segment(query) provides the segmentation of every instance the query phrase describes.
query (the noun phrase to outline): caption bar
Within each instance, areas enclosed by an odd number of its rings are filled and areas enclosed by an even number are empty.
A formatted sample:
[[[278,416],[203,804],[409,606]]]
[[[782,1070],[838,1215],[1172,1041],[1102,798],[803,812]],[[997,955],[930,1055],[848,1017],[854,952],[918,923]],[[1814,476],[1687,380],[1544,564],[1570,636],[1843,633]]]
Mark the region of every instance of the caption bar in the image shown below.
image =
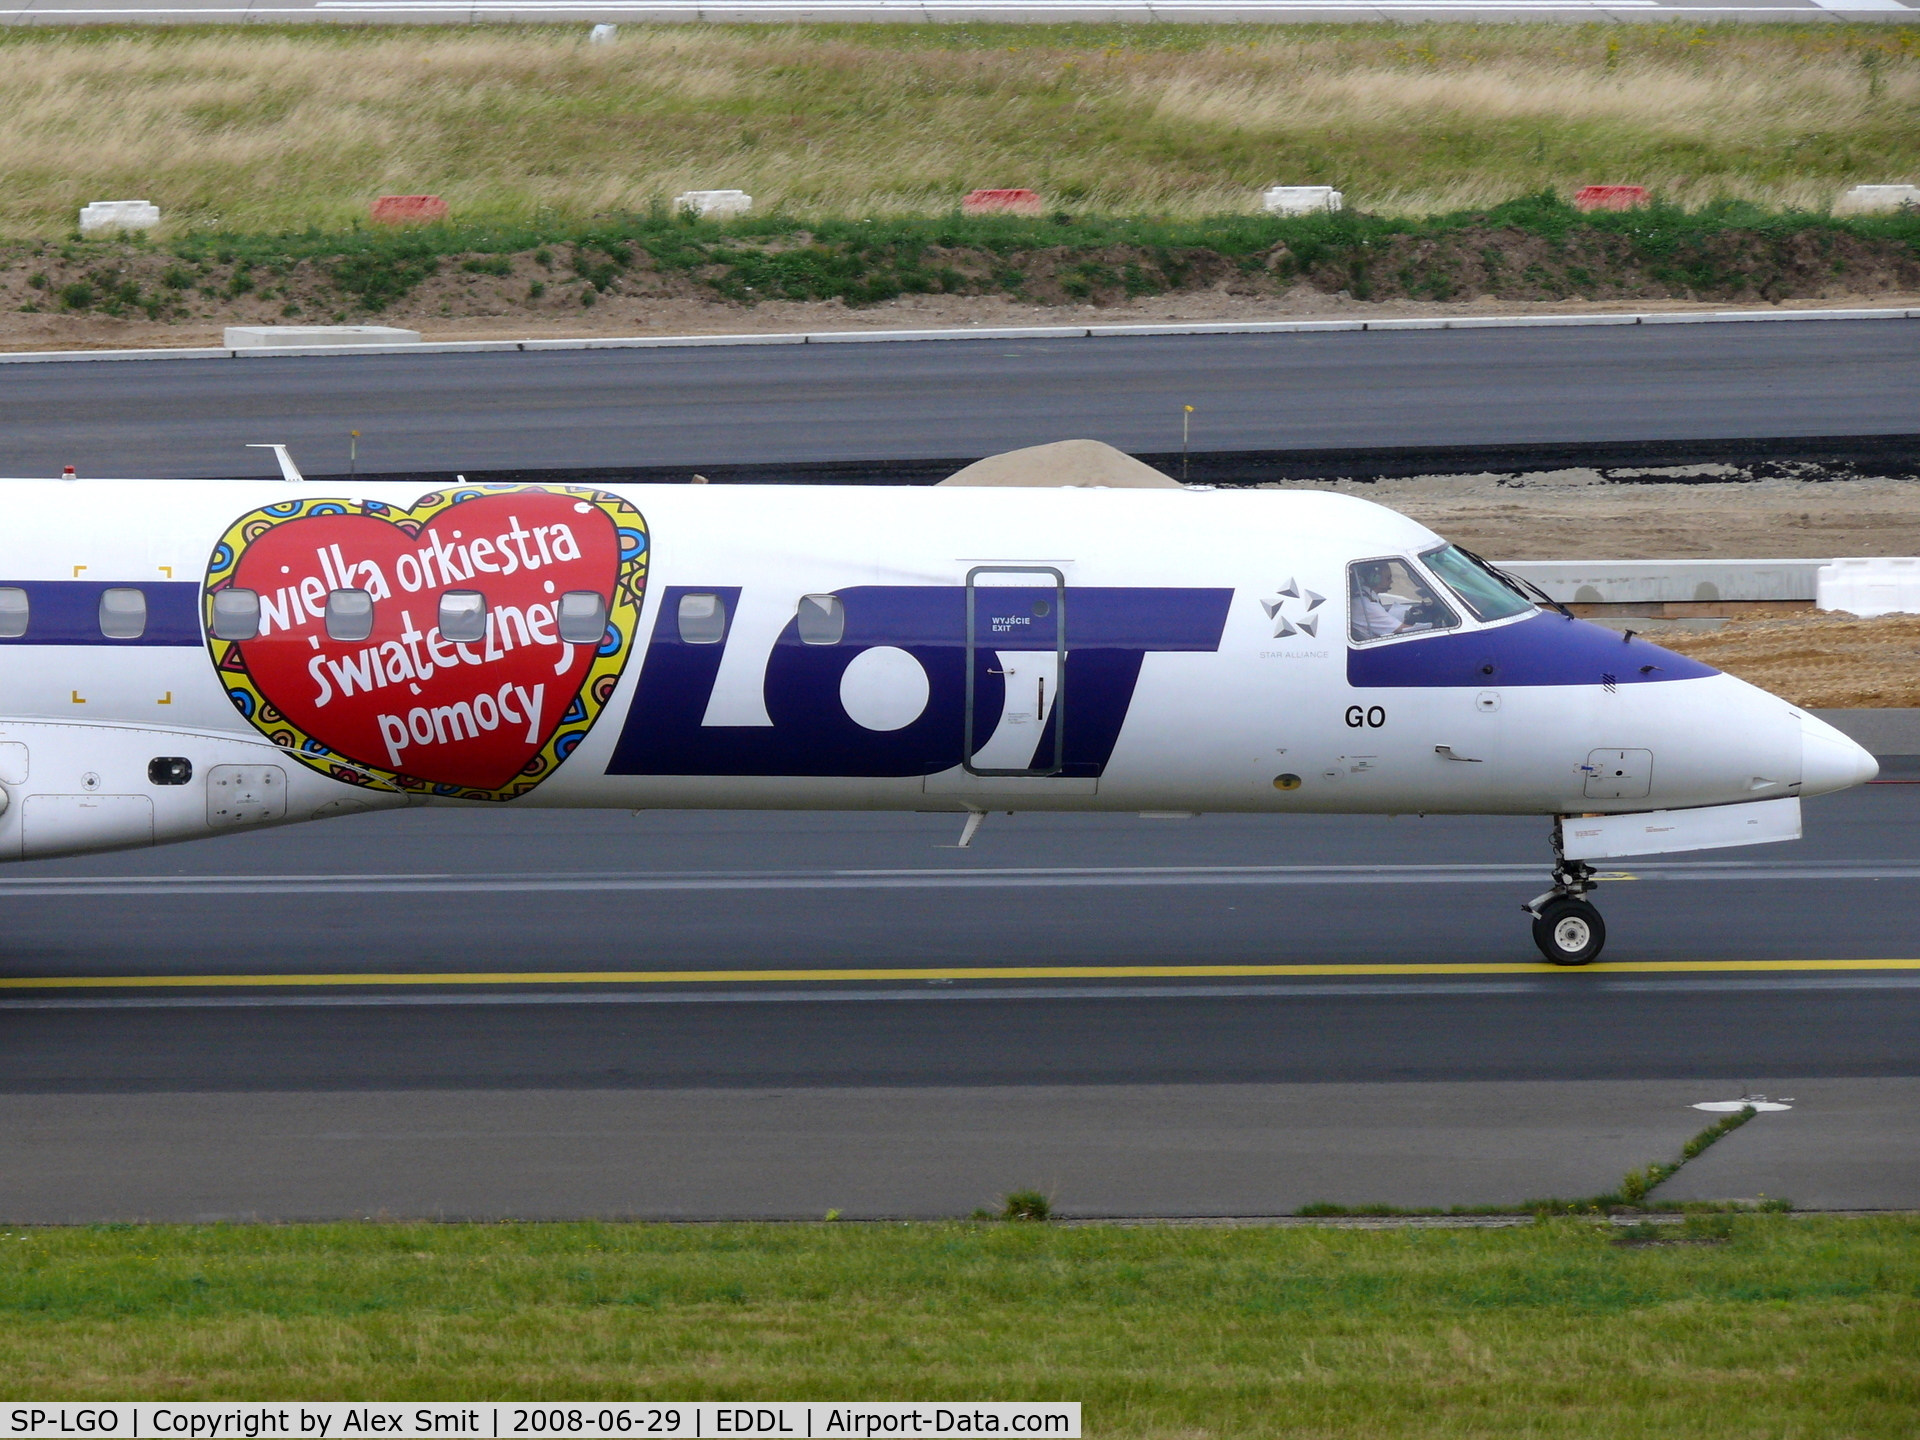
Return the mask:
[[[290,1440],[365,1440],[369,1437],[435,1437],[439,1440],[554,1440],[661,1436],[684,1437],[747,1436],[792,1437],[1036,1436],[1078,1440],[1082,1433],[1080,1402],[701,1402],[679,1403],[455,1403],[425,1404],[333,1402],[148,1403],[12,1405],[0,1411],[0,1436],[32,1440]]]

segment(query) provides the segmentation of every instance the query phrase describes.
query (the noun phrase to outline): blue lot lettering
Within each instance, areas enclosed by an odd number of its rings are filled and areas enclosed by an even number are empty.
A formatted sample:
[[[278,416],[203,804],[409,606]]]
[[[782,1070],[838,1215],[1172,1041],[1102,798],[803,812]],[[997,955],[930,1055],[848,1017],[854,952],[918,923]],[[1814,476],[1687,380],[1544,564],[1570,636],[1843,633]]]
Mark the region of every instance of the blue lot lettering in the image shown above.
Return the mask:
[[[683,644],[676,625],[681,594],[719,594],[732,614],[739,588],[682,586],[665,588],[633,702],[606,773],[629,775],[749,775],[903,777],[936,773],[961,764],[965,725],[967,590],[958,586],[862,586],[838,591],[847,623],[837,645],[803,645],[791,620],[772,646],[765,669],[764,698],[771,725],[703,726],[726,644]],[[1218,650],[1233,592],[1230,588],[1078,587],[1065,591],[1064,776],[1092,777],[1102,774],[1121,732],[1146,653]],[[1054,651],[1060,639],[1055,615],[1034,622],[1035,607],[1051,605],[1058,592],[1048,587],[977,589],[974,666],[975,746],[983,746],[1003,710],[1004,691],[995,650]],[[840,704],[840,679],[856,655],[875,646],[897,647],[916,657],[928,677],[929,701],[917,719],[898,730],[875,732],[856,723]]]

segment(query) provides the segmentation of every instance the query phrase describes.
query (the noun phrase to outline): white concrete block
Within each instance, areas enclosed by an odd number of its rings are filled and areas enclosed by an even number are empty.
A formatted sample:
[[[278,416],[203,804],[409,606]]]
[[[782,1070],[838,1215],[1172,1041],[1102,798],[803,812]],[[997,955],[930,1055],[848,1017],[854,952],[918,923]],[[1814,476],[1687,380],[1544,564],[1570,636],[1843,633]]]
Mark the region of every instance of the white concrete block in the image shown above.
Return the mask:
[[[1842,611],[1866,618],[1892,613],[1920,613],[1920,557],[1857,557],[1836,559],[1818,570],[1816,605],[1821,610]]]
[[[1834,206],[1835,213],[1865,213],[1891,211],[1907,206],[1920,208],[1920,186],[1908,184],[1885,184],[1881,185],[1857,185],[1844,192]]]
[[[116,231],[142,230],[152,228],[160,222],[160,212],[158,207],[144,200],[93,201],[79,211],[78,229],[82,235]]]
[[[675,210],[691,210],[702,218],[747,214],[752,207],[752,196],[740,190],[710,190],[686,192],[675,197],[673,202]]]
[[[617,24],[601,23],[592,26],[588,37],[591,44],[610,44],[617,38],[618,28]]]
[[[272,347],[311,347],[315,346],[420,343],[421,332],[400,328],[371,325],[341,325],[337,326],[228,326],[224,332],[224,346],[229,349]]]
[[[1765,559],[1679,560],[1495,561],[1498,566],[1542,588],[1551,598],[1566,603],[1604,603],[1803,602],[1817,598],[1818,574],[1826,563],[1816,559]]]
[[[1343,198],[1340,192],[1324,186],[1275,186],[1265,191],[1262,196],[1263,208],[1267,213],[1289,215],[1339,211],[1343,208]]]

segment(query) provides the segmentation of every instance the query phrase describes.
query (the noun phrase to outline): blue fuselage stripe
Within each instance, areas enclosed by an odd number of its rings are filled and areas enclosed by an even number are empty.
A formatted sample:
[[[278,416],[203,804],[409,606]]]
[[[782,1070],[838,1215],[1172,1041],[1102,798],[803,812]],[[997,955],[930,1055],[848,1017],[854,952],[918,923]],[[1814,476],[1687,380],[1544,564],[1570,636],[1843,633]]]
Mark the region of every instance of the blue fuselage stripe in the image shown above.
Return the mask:
[[[24,590],[28,597],[28,622],[24,635],[0,638],[0,646],[199,647],[202,643],[199,583],[190,581],[132,582],[121,580],[22,581],[0,580],[0,586]],[[145,595],[147,614],[145,630],[138,638],[109,638],[100,627],[101,596],[106,590],[137,589]]]

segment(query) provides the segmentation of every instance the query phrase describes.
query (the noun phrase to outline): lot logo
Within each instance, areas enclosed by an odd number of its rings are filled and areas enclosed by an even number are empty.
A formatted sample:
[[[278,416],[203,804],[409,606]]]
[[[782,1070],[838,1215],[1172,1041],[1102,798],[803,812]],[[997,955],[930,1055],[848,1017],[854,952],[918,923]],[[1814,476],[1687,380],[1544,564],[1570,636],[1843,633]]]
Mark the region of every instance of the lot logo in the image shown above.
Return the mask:
[[[235,521],[210,558],[201,604],[214,663],[235,706],[262,734],[323,774],[372,788],[490,800],[511,800],[538,785],[584,738],[614,691],[633,644],[645,584],[648,544],[643,517],[617,496],[580,487],[473,486],[429,494],[407,509],[374,501],[302,500],[260,508]],[[599,643],[570,643],[561,635],[560,597],[589,591],[606,604],[607,625]],[[471,640],[454,641],[441,634],[441,600],[449,591],[484,595],[485,628]],[[258,621],[247,638],[221,639],[248,606],[243,594],[219,599],[229,589],[257,594]],[[372,604],[347,595],[329,631],[329,594],[361,590]]]
[[[741,671],[758,674],[767,724],[706,724],[726,653],[737,641],[730,629],[717,641],[690,643],[677,626],[681,596],[696,595],[730,615],[738,608],[740,586],[665,586],[631,707],[607,768],[614,775],[913,777],[954,769],[962,763],[970,696],[976,752],[998,731],[1010,708],[1003,654],[1054,651],[1054,633],[997,622],[1058,601],[1054,588],[854,585],[832,592],[843,608],[844,628],[837,643],[807,643],[795,617]],[[1146,655],[1218,651],[1233,593],[1230,588],[1067,587],[1063,609],[1067,660],[1048,688],[1064,724],[1058,774],[1068,779],[1101,777],[1118,743]],[[913,680],[894,692],[914,697],[902,713],[877,721],[865,705],[847,703],[859,680],[854,665],[877,651],[885,653],[888,674]],[[1049,731],[1037,736],[1036,765],[1054,761]],[[968,604],[977,605],[974,645],[968,644]]]

